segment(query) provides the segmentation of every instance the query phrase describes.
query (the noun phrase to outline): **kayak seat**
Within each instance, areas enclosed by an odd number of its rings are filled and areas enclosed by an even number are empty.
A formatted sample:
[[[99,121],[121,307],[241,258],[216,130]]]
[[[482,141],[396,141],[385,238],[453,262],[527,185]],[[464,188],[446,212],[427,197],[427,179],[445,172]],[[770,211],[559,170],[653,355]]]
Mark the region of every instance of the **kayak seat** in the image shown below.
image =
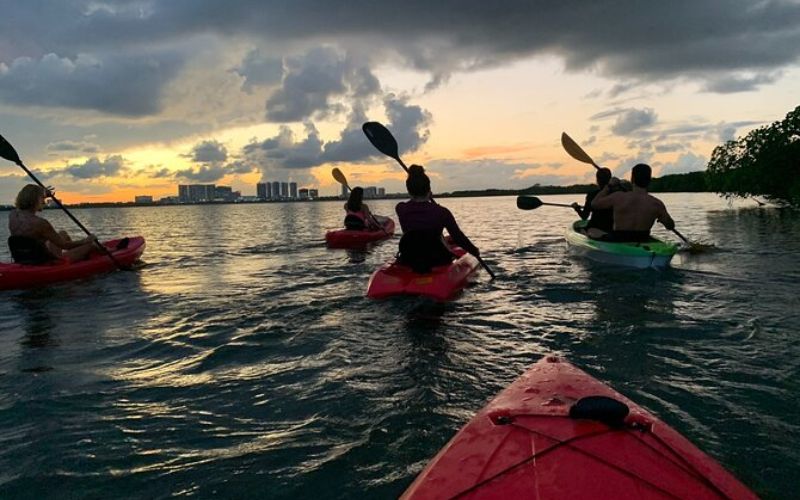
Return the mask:
[[[628,406],[621,402],[609,397],[603,396],[589,396],[579,399],[570,409],[569,414],[570,418],[577,419],[586,419],[595,420],[605,424],[611,427],[620,427],[624,425],[624,421],[629,412]]]
[[[440,233],[425,231],[410,231],[401,237],[399,245],[399,254],[398,259],[401,264],[411,267],[414,272],[420,274],[427,274],[431,272],[433,267],[444,265],[451,263],[455,256],[445,244]]]
[[[36,239],[25,236],[15,236],[8,237],[8,245],[13,259],[15,263],[27,265],[40,265],[49,263],[58,260],[47,249],[43,243]]]
[[[349,230],[353,230],[362,231],[366,229],[366,226],[363,220],[357,216],[351,215],[353,214],[348,214],[344,220],[344,224],[345,228]]]
[[[116,250],[120,250],[124,249],[128,247],[130,241],[128,237],[124,237],[118,242],[115,248]]]

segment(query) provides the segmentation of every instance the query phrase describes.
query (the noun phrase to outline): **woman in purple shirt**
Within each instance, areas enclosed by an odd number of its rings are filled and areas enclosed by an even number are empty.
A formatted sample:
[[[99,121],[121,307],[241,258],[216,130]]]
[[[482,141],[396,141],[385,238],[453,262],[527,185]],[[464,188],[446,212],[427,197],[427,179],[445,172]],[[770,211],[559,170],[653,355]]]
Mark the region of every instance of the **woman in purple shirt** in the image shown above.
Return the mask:
[[[413,165],[409,167],[406,186],[411,197],[409,201],[397,203],[396,210],[403,233],[400,243],[400,261],[412,267],[416,272],[427,273],[432,267],[449,263],[453,260],[454,256],[442,238],[442,230],[446,228],[454,243],[478,258],[481,252],[463,233],[458,226],[451,212],[446,208],[432,201],[430,181],[421,165]]]

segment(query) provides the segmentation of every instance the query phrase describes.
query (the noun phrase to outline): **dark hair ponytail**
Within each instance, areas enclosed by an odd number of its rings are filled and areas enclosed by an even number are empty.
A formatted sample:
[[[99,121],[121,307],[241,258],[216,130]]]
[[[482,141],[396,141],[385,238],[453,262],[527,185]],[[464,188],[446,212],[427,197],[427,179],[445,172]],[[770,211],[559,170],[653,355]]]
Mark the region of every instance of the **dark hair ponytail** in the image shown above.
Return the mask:
[[[406,181],[406,185],[408,192],[411,196],[418,197],[426,196],[430,191],[430,180],[426,174],[424,168],[420,165],[411,165],[408,170],[408,177]]]

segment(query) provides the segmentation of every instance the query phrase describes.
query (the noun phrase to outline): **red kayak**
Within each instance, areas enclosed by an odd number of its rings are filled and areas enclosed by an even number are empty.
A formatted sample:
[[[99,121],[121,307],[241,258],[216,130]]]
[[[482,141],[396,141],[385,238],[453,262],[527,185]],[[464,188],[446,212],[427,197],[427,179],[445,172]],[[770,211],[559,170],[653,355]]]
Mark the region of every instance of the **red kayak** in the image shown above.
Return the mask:
[[[681,435],[641,407],[562,359],[550,356],[540,360],[485,407],[439,452],[403,495],[404,499],[438,499],[449,498],[478,499],[753,499],[758,497],[725,469]]]
[[[333,248],[356,248],[365,246],[369,243],[373,243],[390,237],[394,234],[395,224],[391,218],[387,218],[383,225],[383,229],[373,231],[340,229],[327,232],[325,237],[328,247]]]
[[[11,263],[0,263],[0,290],[27,288],[46,285],[53,283],[78,279],[115,270],[117,266],[106,254],[96,250],[88,259],[78,262],[70,263],[63,259],[50,264],[36,265],[26,265]],[[138,236],[127,238],[127,245],[123,248],[117,249],[122,239],[111,240],[103,243],[112,253],[116,261],[122,266],[130,266],[141,256],[145,249],[145,239]]]
[[[459,257],[448,265],[434,267],[431,273],[425,274],[415,273],[410,267],[393,262],[386,264],[375,272],[371,277],[368,284],[367,296],[376,299],[399,295],[415,295],[426,296],[439,301],[445,301],[451,299],[466,286],[468,277],[476,271],[480,265],[478,260],[459,247],[450,248]]]

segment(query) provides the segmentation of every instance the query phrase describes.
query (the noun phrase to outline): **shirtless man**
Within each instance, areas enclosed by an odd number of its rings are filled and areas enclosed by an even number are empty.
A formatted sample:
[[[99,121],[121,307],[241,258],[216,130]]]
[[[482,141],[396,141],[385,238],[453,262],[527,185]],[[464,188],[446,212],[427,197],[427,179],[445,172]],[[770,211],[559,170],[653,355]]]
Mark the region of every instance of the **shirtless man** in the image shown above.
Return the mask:
[[[63,258],[71,262],[87,259],[95,245],[96,238],[92,236],[76,241],[72,241],[65,231],[56,232],[52,225],[46,220],[35,214],[44,208],[46,191],[41,187],[34,184],[28,184],[18,193],[15,204],[16,209],[9,214],[9,245],[15,260],[21,263],[30,264],[42,264]]]
[[[592,202],[592,209],[613,209],[614,230],[610,237],[611,241],[628,242],[645,242],[650,240],[650,231],[656,219],[669,230],[674,229],[675,223],[668,213],[663,202],[649,194],[647,190],[651,179],[651,167],[645,164],[638,164],[631,170],[631,180],[633,184],[633,190],[629,192],[619,192],[609,193],[609,187],[614,181],[605,187],[597,194]]]

